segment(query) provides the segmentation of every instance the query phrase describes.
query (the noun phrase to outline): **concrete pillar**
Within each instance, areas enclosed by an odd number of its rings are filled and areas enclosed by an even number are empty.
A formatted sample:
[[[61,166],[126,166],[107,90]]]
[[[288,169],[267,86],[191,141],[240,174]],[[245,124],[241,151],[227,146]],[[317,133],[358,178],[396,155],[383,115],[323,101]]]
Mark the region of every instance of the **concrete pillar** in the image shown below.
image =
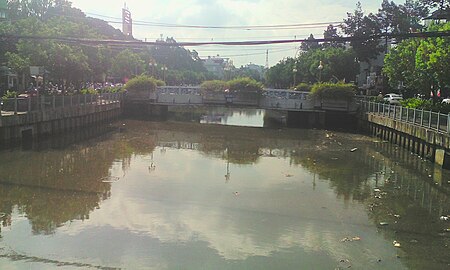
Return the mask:
[[[448,153],[443,149],[436,149],[435,152],[435,163],[439,165],[446,169],[449,169],[450,167],[450,153]]]

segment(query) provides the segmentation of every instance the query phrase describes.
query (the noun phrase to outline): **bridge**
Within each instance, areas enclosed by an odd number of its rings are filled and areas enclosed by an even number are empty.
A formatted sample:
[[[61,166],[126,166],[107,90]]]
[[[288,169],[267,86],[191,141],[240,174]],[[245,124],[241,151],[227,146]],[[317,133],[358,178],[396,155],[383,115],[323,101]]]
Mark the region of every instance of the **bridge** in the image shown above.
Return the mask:
[[[210,92],[204,91],[198,86],[164,86],[159,88],[154,92],[148,91],[144,92],[127,94],[127,100],[133,103],[145,103],[159,105],[182,105],[230,106],[253,107],[270,110],[295,111],[301,112],[302,111],[329,111],[356,112],[357,108],[356,102],[352,101],[338,100],[327,100],[326,102],[309,98],[309,92],[304,92],[282,89],[265,89],[261,91],[246,92],[238,91]]]

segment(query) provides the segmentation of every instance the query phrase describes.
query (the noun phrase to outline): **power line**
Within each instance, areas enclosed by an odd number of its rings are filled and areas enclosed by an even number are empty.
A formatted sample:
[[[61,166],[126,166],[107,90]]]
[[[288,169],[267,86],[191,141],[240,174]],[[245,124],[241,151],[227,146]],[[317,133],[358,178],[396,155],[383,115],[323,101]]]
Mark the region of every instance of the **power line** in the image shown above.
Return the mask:
[[[322,22],[306,23],[288,24],[266,25],[244,25],[236,26],[238,25],[230,26],[198,25],[182,24],[164,23],[160,22],[156,22],[137,20],[133,20],[133,24],[138,25],[143,25],[165,27],[188,28],[213,29],[238,29],[243,30],[264,28],[262,29],[277,29],[292,28],[315,27],[322,27],[327,26],[331,24],[339,24],[342,22]],[[85,13],[92,16],[96,16],[110,19],[121,20],[121,18],[108,16],[92,13]],[[112,23],[123,23],[120,21],[106,21]]]
[[[165,46],[174,47],[178,46],[185,47],[212,45],[239,46],[252,46],[278,44],[300,43],[321,42],[339,42],[360,41],[387,38],[400,38],[404,39],[411,38],[450,37],[450,31],[434,31],[432,32],[404,33],[405,34],[391,34],[387,33],[376,35],[353,36],[332,38],[304,39],[267,40],[251,41],[231,41],[227,42],[223,41],[219,42],[180,42],[170,43],[158,41],[152,42],[118,40],[98,39],[88,39],[68,37],[51,37],[28,35],[18,35],[0,34],[0,38],[6,38],[38,40],[53,40],[57,41],[81,44],[93,44],[122,45],[146,46],[150,45],[157,46]]]

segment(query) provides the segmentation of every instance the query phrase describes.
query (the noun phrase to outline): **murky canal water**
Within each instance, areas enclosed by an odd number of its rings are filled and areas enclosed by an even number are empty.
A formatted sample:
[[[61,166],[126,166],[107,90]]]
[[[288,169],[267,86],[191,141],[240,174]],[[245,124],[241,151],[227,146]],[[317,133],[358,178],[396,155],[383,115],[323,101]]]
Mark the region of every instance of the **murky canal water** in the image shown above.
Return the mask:
[[[328,131],[239,127],[181,122],[151,122],[124,120],[111,126],[64,137],[33,146],[31,150],[19,149],[0,151],[0,269],[349,269],[448,269],[450,265],[450,222],[444,219],[450,213],[449,188],[450,174],[393,145],[370,137]],[[241,119],[251,115],[261,118],[263,113],[236,113]],[[203,122],[220,122],[206,115]],[[233,111],[227,114],[233,124]],[[251,124],[261,120],[250,119]]]

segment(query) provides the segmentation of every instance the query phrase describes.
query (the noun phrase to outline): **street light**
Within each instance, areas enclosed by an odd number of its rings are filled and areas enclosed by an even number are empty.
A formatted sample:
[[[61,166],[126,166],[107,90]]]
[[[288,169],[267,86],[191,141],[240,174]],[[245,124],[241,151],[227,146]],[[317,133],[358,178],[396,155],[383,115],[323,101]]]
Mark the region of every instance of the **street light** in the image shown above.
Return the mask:
[[[157,63],[150,62],[149,65],[149,66],[151,69],[151,74],[153,78],[154,76],[154,72],[157,67]]]
[[[322,61],[320,61],[319,64],[318,68],[319,72],[319,82],[321,82],[322,71],[324,67]]]
[[[298,70],[297,70],[295,66],[292,71],[293,71],[294,85],[295,88],[296,86],[296,74]]]
[[[165,66],[161,67],[161,69],[163,73],[163,79],[165,83],[166,81],[166,71],[169,69]]]

